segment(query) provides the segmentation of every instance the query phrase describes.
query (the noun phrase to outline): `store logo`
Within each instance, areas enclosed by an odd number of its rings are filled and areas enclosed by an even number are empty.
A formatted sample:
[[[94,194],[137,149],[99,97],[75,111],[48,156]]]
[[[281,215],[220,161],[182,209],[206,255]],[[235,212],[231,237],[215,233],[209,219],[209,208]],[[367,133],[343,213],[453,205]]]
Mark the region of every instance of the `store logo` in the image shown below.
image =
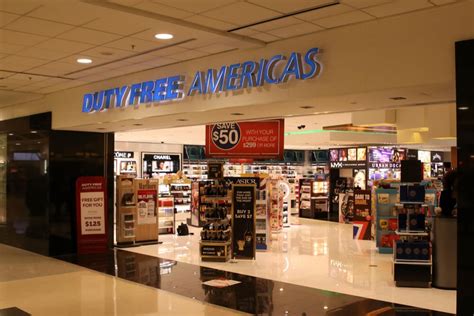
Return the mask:
[[[154,155],[153,158],[155,160],[172,160],[171,157],[172,156],[166,155]]]
[[[331,162],[330,165],[331,168],[342,168],[343,166],[342,162]]]
[[[218,69],[208,69],[204,71],[197,71],[186,93],[185,87],[186,79],[184,75],[179,75],[162,78],[156,80],[146,81],[85,94],[83,98],[82,112],[87,113],[101,112],[115,108],[122,108],[141,104],[160,103],[182,100],[186,96],[191,96],[201,94],[213,94],[228,91],[233,91],[253,87],[258,87],[267,84],[278,84],[285,83],[290,79],[306,80],[320,75],[322,71],[322,65],[317,58],[319,48],[311,48],[303,56],[299,53],[293,51],[288,57],[280,54],[274,56],[268,59],[262,59],[258,61],[249,61],[223,66]]]

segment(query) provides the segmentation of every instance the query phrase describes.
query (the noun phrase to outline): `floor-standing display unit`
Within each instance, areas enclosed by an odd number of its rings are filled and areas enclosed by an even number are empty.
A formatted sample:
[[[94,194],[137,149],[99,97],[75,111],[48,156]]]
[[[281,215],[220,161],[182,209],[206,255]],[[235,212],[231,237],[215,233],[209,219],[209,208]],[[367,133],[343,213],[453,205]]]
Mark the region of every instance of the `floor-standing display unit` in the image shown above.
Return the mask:
[[[158,242],[158,179],[137,179],[126,175],[116,176],[117,203],[116,208],[116,212],[117,226],[116,224],[117,245],[120,246],[154,243]]]
[[[269,212],[269,216],[270,228],[272,232],[280,232],[283,227],[283,192],[280,187],[280,181],[278,180],[267,178],[266,182],[266,186],[268,194],[268,200],[269,206],[268,208]]]
[[[310,179],[300,179],[299,184],[299,216],[305,218],[313,218],[313,212],[311,208],[311,198],[312,184],[312,180]]]
[[[116,233],[117,245],[122,245],[133,244],[135,241],[136,219],[136,198],[134,192],[134,176],[128,175],[121,175],[116,177]]]
[[[180,213],[191,212],[191,183],[170,183],[170,192],[174,199],[174,205],[176,212]]]
[[[395,205],[399,202],[398,191],[396,188],[377,188],[375,191],[375,200],[376,214],[375,219],[376,223],[375,227],[376,231],[376,245],[380,253],[393,253],[393,243],[399,238],[396,232],[398,226],[397,221],[396,209]]]
[[[227,190],[223,180],[213,180],[204,182],[199,185],[200,195],[200,203],[201,211],[205,220],[201,233],[200,250],[201,259],[204,261],[219,261],[224,262],[230,260],[231,250],[231,228],[228,216],[230,213],[230,202]]]
[[[163,196],[158,198],[158,212],[159,230],[159,234],[174,234],[175,230],[175,225],[174,200],[173,196]]]
[[[256,209],[256,250],[267,250],[269,246],[270,238],[270,228],[269,224],[267,208],[268,203],[268,195],[267,191],[265,187],[261,187],[257,192]]]
[[[393,263],[394,278],[396,286],[411,287],[429,287],[431,282],[431,270],[432,266],[429,236],[425,225],[427,206],[424,202],[425,198],[425,188],[420,185],[404,185],[400,187],[400,204],[397,205],[397,220],[398,228],[396,232],[400,239],[395,242]]]

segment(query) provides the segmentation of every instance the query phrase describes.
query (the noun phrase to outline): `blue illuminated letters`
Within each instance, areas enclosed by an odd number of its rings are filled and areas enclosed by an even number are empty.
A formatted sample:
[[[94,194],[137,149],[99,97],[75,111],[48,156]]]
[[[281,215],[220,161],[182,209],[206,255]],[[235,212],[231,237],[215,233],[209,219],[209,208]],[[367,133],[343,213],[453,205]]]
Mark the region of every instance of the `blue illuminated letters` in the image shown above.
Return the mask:
[[[138,106],[142,104],[161,103],[183,99],[185,95],[190,96],[212,94],[228,91],[234,91],[249,88],[262,86],[266,84],[279,84],[284,83],[291,79],[304,80],[319,76],[323,68],[317,57],[319,48],[311,48],[303,55],[297,52],[293,52],[289,55],[277,54],[267,59],[263,58],[258,61],[246,61],[223,66],[217,69],[210,68],[205,71],[196,71],[186,94],[184,86],[185,82],[185,77],[181,75],[172,76],[133,84],[85,94],[83,98],[82,112],[89,113],[104,111],[109,109],[130,106]]]

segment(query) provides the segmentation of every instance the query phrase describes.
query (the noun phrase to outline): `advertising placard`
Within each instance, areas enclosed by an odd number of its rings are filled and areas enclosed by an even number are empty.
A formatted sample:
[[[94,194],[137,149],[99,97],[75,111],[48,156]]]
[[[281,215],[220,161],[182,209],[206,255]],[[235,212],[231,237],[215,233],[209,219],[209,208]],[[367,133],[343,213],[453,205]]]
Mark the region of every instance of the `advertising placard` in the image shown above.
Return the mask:
[[[234,184],[232,192],[232,258],[241,259],[254,259],[256,251],[256,229],[255,225],[256,193],[256,185],[240,184]]]
[[[284,119],[247,122],[234,122],[214,124],[206,126],[206,144],[205,149],[207,158],[233,158],[278,159],[282,160],[284,152]]]
[[[371,190],[354,190],[354,206],[353,229],[353,238],[363,240],[371,240]]]
[[[107,233],[106,211],[107,207],[106,194],[106,187],[104,177],[79,177],[76,182],[76,207],[77,229],[77,233],[78,253],[92,253],[106,251],[107,247]]]
[[[157,224],[157,189],[137,189],[137,225],[148,224]]]
[[[221,162],[208,162],[208,179],[219,179],[223,178],[223,163]]]

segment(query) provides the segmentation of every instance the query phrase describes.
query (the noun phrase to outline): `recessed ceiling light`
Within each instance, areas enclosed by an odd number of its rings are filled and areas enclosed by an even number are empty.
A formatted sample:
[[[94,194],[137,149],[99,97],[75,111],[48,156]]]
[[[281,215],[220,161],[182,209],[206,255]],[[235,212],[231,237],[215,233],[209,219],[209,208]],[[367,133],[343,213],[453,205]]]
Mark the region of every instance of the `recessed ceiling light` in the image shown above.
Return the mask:
[[[141,126],[144,124],[138,123],[136,123],[132,125],[136,126]]]
[[[106,129],[102,127],[98,127],[100,128],[97,128],[97,130],[104,130]]]
[[[17,144],[14,144],[18,146],[22,144],[20,143],[16,143]]]
[[[328,309],[328,306],[324,306],[323,309],[326,310]]]
[[[305,109],[311,109],[315,107],[313,106],[300,106],[300,108]]]
[[[157,39],[164,40],[168,40],[173,38],[173,35],[172,34],[164,33],[157,33],[159,34],[155,34],[155,38]]]
[[[29,132],[33,134],[39,133],[37,131],[33,130]]]
[[[105,51],[104,52],[100,52],[101,55],[106,56],[112,56],[113,54],[113,52]]]
[[[77,59],[77,62],[81,64],[88,64],[92,63],[92,60],[88,58],[81,58]]]
[[[406,100],[406,98],[404,97],[399,96],[395,97],[390,97],[389,99],[398,101],[399,100]]]
[[[12,136],[14,135],[14,133],[10,133],[7,135]]]
[[[236,116],[240,116],[245,115],[243,113],[235,112],[233,113],[231,113],[231,115]]]
[[[179,121],[184,122],[189,120],[187,119],[181,118],[176,120]]]
[[[41,144],[41,141],[38,141],[37,144]]]
[[[463,107],[458,107],[458,110],[463,110],[461,111],[466,110],[467,110],[470,108],[466,106],[461,106]]]

